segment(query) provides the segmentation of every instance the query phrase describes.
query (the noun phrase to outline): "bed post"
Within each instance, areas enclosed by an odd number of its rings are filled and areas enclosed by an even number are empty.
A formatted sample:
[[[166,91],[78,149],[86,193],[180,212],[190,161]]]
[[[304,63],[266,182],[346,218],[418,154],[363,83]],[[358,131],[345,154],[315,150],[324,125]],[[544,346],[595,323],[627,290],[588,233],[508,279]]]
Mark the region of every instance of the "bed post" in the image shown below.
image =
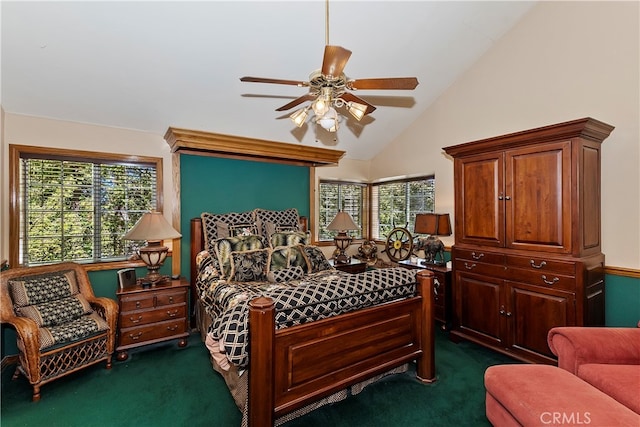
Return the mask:
[[[435,325],[433,309],[433,294],[432,294],[434,274],[428,270],[420,270],[417,274],[419,292],[422,297],[421,322],[421,331],[422,355],[416,360],[417,370],[417,376],[420,381],[430,383],[436,381],[435,372],[435,341],[434,337],[435,329]]]
[[[248,396],[249,407],[248,412],[248,423],[250,427],[273,426],[274,420],[275,393],[274,388],[274,367],[273,360],[275,336],[275,317],[273,300],[265,297],[259,297],[249,302],[249,356],[250,366],[249,373]]]
[[[196,262],[196,255],[204,249],[204,235],[202,227],[202,221],[199,217],[190,219],[190,233],[191,237],[190,252],[190,317],[190,326],[192,329],[197,327],[196,323],[195,306],[198,296],[196,288],[197,271]]]

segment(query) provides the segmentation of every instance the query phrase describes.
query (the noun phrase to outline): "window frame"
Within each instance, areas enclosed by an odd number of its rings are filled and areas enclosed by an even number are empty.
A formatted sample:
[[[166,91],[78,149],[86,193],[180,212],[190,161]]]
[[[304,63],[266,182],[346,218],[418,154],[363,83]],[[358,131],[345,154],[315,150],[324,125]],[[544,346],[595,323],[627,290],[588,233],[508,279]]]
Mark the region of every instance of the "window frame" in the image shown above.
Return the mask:
[[[20,162],[22,157],[38,157],[46,159],[69,158],[77,161],[90,162],[102,162],[156,165],[156,210],[162,212],[164,203],[163,180],[163,161],[162,157],[156,157],[110,153],[57,148],[9,144],[9,190],[10,194],[9,209],[9,261],[11,266],[20,266],[18,262],[20,258],[19,252],[20,232],[20,186],[21,182],[20,171]],[[82,262],[88,271],[108,270],[129,267],[145,266],[141,260],[117,260],[115,261]]]
[[[382,185],[395,184],[401,183],[408,184],[412,182],[419,181],[434,180],[434,185],[433,196],[434,210],[430,212],[435,212],[435,174],[431,174],[427,175],[423,175],[406,178],[402,178],[385,180],[381,180],[370,184],[371,187],[378,187]],[[386,239],[378,235],[377,237],[373,237],[374,233],[372,228],[374,224],[378,224],[379,222],[376,218],[374,221],[373,215],[379,211],[379,205],[374,208],[373,203],[373,189],[369,193],[371,209],[371,226],[369,233],[370,238],[378,243],[385,243]],[[408,225],[407,228],[411,233],[412,226]],[[396,227],[404,227],[404,224],[397,224]],[[407,198],[411,195],[407,194]],[[424,213],[430,213],[429,211]]]
[[[362,187],[361,211],[360,215],[362,220],[361,229],[361,236],[363,237],[354,238],[352,242],[358,242],[368,240],[369,232],[369,194],[370,184],[362,182],[331,179],[319,179],[318,184],[318,199],[317,204],[318,216],[318,220],[315,238],[315,243],[320,246],[330,246],[335,244],[333,238],[329,240],[320,240],[320,216],[322,197],[320,189],[322,184],[351,185]]]

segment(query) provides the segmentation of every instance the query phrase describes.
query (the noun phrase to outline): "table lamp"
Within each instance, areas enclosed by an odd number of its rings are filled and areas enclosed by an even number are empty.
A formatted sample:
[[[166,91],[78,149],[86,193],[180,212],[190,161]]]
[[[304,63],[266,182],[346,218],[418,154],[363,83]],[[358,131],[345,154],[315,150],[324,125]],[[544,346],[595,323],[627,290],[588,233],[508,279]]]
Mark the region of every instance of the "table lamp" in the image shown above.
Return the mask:
[[[449,214],[425,213],[427,214],[416,214],[414,232],[429,235],[423,249],[425,253],[425,260],[422,264],[427,264],[444,265],[446,262],[444,256],[444,243],[436,236],[448,236],[452,234],[452,231]]]
[[[139,256],[146,265],[149,273],[139,281],[143,283],[150,283],[153,285],[168,279],[170,277],[161,275],[158,272],[164,261],[168,252],[168,248],[162,245],[162,240],[180,238],[181,234],[172,227],[166,220],[161,212],[146,212],[138,221],[129,232],[125,234],[124,239],[131,240],[143,240],[147,241],[147,245],[137,250]]]
[[[346,264],[350,262],[350,257],[346,255],[345,251],[352,242],[352,238],[346,232],[352,230],[357,230],[358,226],[354,222],[348,213],[340,210],[336,216],[326,229],[333,231],[338,231],[338,234],[334,237],[334,241],[338,250],[338,255],[336,255],[334,259],[336,264]]]

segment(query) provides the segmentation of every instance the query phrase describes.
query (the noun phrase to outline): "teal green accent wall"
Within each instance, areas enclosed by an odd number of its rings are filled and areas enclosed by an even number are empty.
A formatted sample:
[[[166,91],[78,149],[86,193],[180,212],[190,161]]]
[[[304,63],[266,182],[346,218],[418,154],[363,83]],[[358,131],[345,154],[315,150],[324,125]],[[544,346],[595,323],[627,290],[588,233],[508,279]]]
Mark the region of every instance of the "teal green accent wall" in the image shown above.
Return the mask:
[[[640,279],[636,278],[613,275],[606,275],[605,282],[605,322],[606,326],[615,327],[635,327],[640,320]]]
[[[290,208],[296,208],[301,216],[310,217],[310,176],[309,167],[254,161],[181,154],[180,159],[181,247],[181,275],[190,279],[190,220],[199,216],[203,212],[220,213],[249,211],[258,208],[273,210],[280,210]]]

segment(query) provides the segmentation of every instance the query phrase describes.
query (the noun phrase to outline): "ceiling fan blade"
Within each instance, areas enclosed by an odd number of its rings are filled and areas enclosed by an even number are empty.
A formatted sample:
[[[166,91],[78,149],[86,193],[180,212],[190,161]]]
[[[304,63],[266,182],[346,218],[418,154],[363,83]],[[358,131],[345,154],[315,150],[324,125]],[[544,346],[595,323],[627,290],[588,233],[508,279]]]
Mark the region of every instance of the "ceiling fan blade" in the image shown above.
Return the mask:
[[[278,111],[283,111],[288,110],[306,101],[309,101],[314,99],[318,96],[310,95],[312,94],[307,94],[303,96],[302,96],[279,108],[275,110]]]
[[[239,79],[243,82],[248,82],[267,83],[276,84],[293,85],[301,87],[308,87],[310,83],[303,81],[288,80],[278,79],[266,78],[245,76]]]
[[[348,102],[356,102],[367,106],[367,111],[366,109],[365,115],[369,114],[376,110],[376,107],[367,102],[361,98],[358,97],[348,92],[346,92],[340,96],[342,99]]]
[[[325,48],[323,62],[321,71],[323,75],[327,75],[335,77],[338,77],[342,74],[347,62],[351,55],[351,51],[339,46],[326,45]]]
[[[403,77],[399,78],[383,78],[361,79],[352,80],[348,82],[348,88],[355,90],[387,89],[398,90],[412,90],[416,88],[418,84],[418,81],[416,77]]]

